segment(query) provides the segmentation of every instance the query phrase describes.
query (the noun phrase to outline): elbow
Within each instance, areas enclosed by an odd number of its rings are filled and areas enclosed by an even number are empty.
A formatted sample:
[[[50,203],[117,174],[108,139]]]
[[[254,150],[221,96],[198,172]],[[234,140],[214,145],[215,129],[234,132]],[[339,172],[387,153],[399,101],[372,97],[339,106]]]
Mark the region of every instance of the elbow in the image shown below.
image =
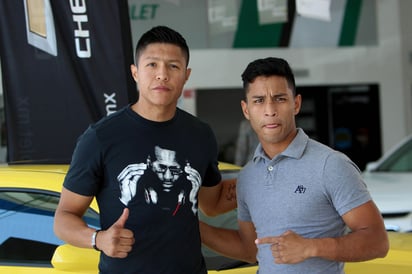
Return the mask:
[[[390,244],[387,235],[386,237],[378,241],[376,241],[374,245],[369,247],[369,248],[371,251],[369,258],[366,258],[366,260],[369,260],[378,258],[382,258],[386,257],[388,253],[390,248]]]
[[[244,251],[242,260],[248,263],[253,264],[257,263],[257,248],[254,246],[248,246],[250,247],[245,246],[243,249]]]
[[[244,261],[248,263],[253,264],[257,263],[256,256],[249,256],[245,258]]]
[[[64,237],[63,231],[64,229],[64,222],[61,217],[60,213],[57,211],[56,211],[53,222],[53,231],[57,238],[62,239],[60,240],[65,240]]]
[[[57,238],[62,239],[62,235],[61,235],[58,223],[58,220],[57,222],[55,218],[53,226],[54,235],[55,234]]]
[[[390,247],[389,239],[386,230],[382,236],[382,241],[381,239],[379,246],[375,249],[378,250],[377,256],[378,258],[382,258],[386,257],[389,251]]]
[[[378,258],[382,258],[386,257],[389,251],[390,247],[390,245],[388,239],[385,242],[384,240],[381,246],[379,254],[377,256]]]

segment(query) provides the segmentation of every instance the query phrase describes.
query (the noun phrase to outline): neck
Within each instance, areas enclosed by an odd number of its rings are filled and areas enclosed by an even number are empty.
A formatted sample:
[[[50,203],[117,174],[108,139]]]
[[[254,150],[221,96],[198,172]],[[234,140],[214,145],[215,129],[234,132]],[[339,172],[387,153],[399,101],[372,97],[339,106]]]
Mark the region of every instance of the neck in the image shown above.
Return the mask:
[[[155,122],[162,122],[170,120],[173,118],[176,112],[176,108],[174,105],[173,107],[145,106],[143,104],[139,104],[139,101],[134,104],[131,107],[132,110],[144,118]]]
[[[294,139],[296,136],[298,132],[298,131],[295,127],[295,129],[291,131],[287,137],[283,140],[279,142],[269,142],[261,141],[261,144],[264,151],[267,156],[271,159],[272,159],[279,154],[286,150],[287,148]]]

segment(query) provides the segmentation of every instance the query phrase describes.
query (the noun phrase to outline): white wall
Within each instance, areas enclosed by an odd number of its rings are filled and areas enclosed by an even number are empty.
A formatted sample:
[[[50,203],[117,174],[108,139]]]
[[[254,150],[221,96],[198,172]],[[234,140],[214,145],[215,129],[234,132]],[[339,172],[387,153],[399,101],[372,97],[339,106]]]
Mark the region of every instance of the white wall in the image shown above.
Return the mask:
[[[407,117],[412,117],[412,52],[412,35],[411,31],[412,25],[412,20],[410,15],[412,8],[412,1],[407,0],[403,0],[399,9],[400,19],[401,24],[400,28],[401,36],[402,41],[401,58],[403,66],[403,78],[404,92],[403,101]],[[407,132],[412,132],[412,124],[410,119],[405,119],[405,127]]]
[[[228,49],[214,50],[192,50],[190,67],[193,69],[191,77],[186,87],[191,88],[232,88],[241,86],[240,74],[248,63],[254,59],[269,56],[277,56],[287,59],[292,67],[299,70],[303,69],[309,72],[308,77],[296,77],[297,85],[313,85],[357,83],[378,83],[380,87],[382,137],[383,143],[383,151],[386,151],[406,135],[412,132],[411,103],[410,95],[411,89],[410,47],[411,41],[408,28],[404,26],[410,24],[411,20],[408,12],[411,11],[412,1],[406,0],[391,1],[377,0],[378,46],[338,48],[286,49],[268,49],[232,50]],[[404,33],[408,33],[407,42],[403,41],[402,37]]]

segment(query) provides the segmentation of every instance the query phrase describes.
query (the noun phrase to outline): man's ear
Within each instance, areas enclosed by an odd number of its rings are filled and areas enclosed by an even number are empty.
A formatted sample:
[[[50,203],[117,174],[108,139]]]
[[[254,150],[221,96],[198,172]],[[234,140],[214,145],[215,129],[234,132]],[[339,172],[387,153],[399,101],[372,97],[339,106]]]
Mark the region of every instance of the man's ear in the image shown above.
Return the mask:
[[[302,100],[302,98],[300,94],[297,94],[294,99],[295,104],[294,109],[294,114],[297,115],[300,111]]]
[[[186,77],[185,82],[188,81],[189,78],[191,74],[192,69],[191,68],[187,68],[186,71]]]
[[[249,115],[247,106],[247,102],[245,100],[241,100],[241,106],[244,117],[248,120],[249,120]]]
[[[137,66],[133,64],[130,66],[131,74],[133,78],[136,82],[137,84],[138,80],[138,77]]]

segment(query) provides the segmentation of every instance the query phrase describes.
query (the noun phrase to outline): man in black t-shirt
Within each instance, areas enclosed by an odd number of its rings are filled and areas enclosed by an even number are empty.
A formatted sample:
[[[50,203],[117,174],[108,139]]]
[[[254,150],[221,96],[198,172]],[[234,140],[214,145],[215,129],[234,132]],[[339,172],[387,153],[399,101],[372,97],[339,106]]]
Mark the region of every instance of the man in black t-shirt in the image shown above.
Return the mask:
[[[99,273],[134,273],[207,274],[201,250],[198,215],[198,208],[208,215],[214,215],[228,211],[236,207],[236,199],[226,198],[235,196],[234,181],[221,182],[217,158],[218,152],[216,139],[209,125],[177,107],[177,101],[190,74],[189,61],[189,49],[183,37],[175,31],[165,26],[157,26],[142,35],[136,47],[136,64],[131,66],[131,73],[138,86],[139,98],[137,102],[118,111],[90,126],[80,137],[77,143],[69,170],[64,182],[60,200],[55,216],[55,232],[58,237],[75,246],[100,250]],[[94,197],[97,201],[100,213],[101,230],[92,229],[81,219]]]

